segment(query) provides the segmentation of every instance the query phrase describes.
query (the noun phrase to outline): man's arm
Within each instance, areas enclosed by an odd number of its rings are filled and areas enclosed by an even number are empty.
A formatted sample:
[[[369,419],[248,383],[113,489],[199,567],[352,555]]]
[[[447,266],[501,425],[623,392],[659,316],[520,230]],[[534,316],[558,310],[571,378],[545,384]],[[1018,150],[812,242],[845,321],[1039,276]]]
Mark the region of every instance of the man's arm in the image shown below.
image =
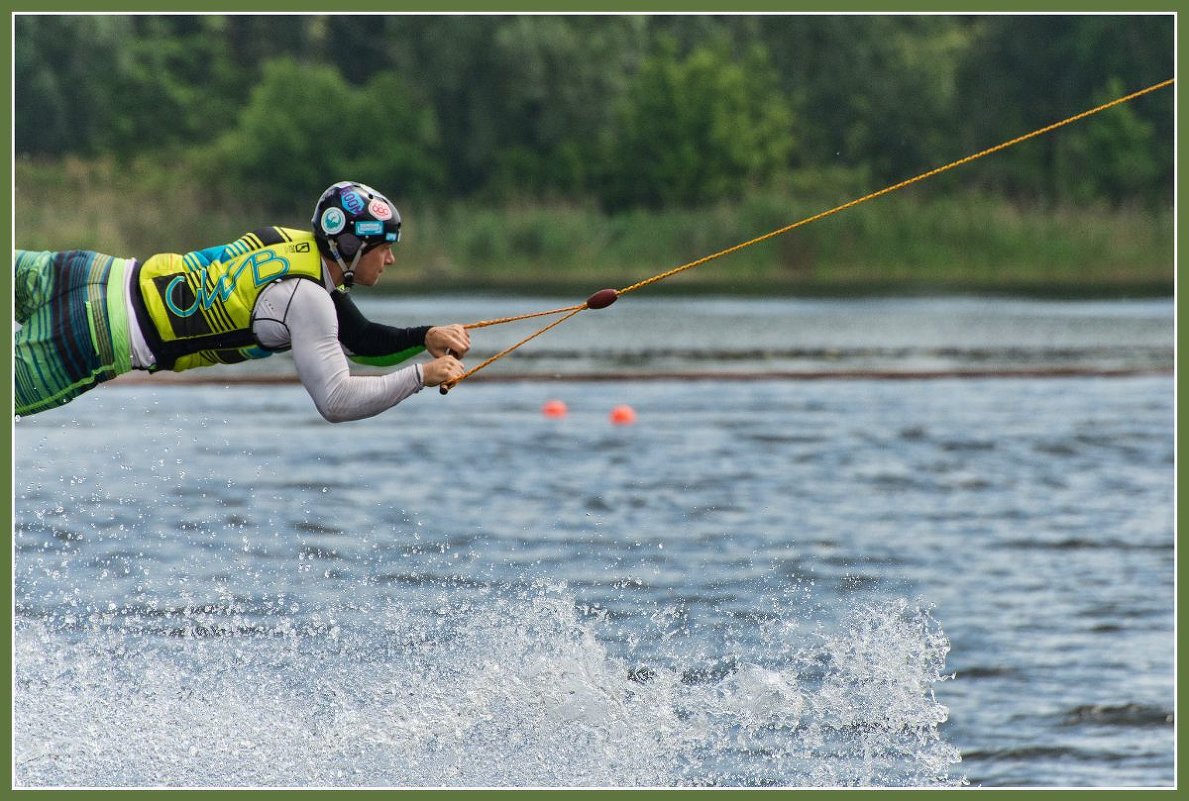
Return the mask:
[[[422,365],[416,364],[382,375],[352,376],[339,340],[339,325],[335,305],[324,290],[312,282],[299,281],[284,316],[284,324],[288,328],[292,350],[299,378],[324,418],[333,423],[361,419],[379,414],[419,391],[424,387]]]
[[[431,326],[399,328],[372,322],[365,317],[347,293],[335,290],[331,295],[338,320],[338,340],[349,351],[352,361],[373,366],[389,366],[397,364],[425,350],[427,334]]]
[[[427,349],[434,358],[449,355],[457,357],[465,356],[470,348],[470,337],[465,327],[460,324],[398,328],[368,321],[346,293],[336,291],[331,295],[339,321],[339,340],[347,349],[352,361],[375,366],[391,366]]]

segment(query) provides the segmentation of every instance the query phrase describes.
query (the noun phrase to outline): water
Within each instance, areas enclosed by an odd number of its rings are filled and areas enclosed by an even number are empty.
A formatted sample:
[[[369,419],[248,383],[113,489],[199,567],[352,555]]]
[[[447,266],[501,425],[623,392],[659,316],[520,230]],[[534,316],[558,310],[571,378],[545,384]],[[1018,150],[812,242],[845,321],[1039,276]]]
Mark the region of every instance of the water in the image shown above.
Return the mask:
[[[763,302],[705,299],[618,305],[536,344],[545,354],[498,366],[504,377],[622,371],[623,381],[465,382],[445,398],[428,390],[379,418],[335,427],[322,422],[299,386],[106,385],[61,410],[18,421],[14,431],[15,502],[14,761],[18,786],[1170,786],[1174,783],[1173,394],[1172,362],[1171,302],[1069,303],[964,300]],[[516,298],[373,303],[376,317],[412,307],[409,321],[487,318],[548,305]],[[1034,368],[1140,369],[1137,375],[865,380],[866,370],[953,370],[1022,363]],[[643,380],[647,374],[744,370],[749,380]],[[636,425],[612,426],[607,412],[621,402],[637,409]],[[565,419],[545,419],[539,406],[554,397],[569,403]],[[757,378],[762,370],[814,372],[816,381]],[[476,353],[499,346],[493,329],[476,337]],[[246,369],[284,371],[278,356]]]

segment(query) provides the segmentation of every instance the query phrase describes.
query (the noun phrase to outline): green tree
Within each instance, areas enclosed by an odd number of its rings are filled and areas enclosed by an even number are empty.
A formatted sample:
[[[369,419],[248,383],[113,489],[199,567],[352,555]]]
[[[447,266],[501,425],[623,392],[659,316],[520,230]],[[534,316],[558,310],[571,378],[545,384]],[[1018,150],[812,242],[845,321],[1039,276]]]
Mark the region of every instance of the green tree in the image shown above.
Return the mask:
[[[281,209],[289,209],[297,199],[313,197],[333,181],[343,179],[363,180],[398,196],[436,191],[442,171],[436,152],[436,125],[432,112],[415,104],[401,80],[393,74],[377,75],[363,87],[353,87],[331,66],[303,66],[287,58],[265,64],[262,77],[234,126],[220,140],[211,157],[225,171],[225,180],[247,184],[257,196]]]
[[[492,198],[531,197],[583,192],[589,185],[596,144],[611,117],[612,108],[643,56],[646,44],[646,19],[635,16],[533,16],[455,17],[400,17],[386,32],[390,67],[406,78],[418,97],[433,108],[440,123],[442,149],[450,154],[447,164],[449,188],[456,195],[483,193]]]
[[[643,45],[643,28],[638,19],[625,17],[610,24],[600,18],[540,17],[517,17],[497,29],[494,42],[497,71],[504,77],[500,115],[504,120],[499,148],[492,161],[491,187],[498,196],[539,196],[583,193],[592,182],[599,139],[608,126],[614,102],[626,88],[632,66],[638,63]]]
[[[1173,16],[1166,14],[982,16],[936,15],[34,15],[14,16],[14,136],[17,155],[145,156],[178,163],[191,147],[217,153],[227,175],[282,194],[322,183],[352,152],[355,167],[377,169],[411,191],[491,201],[600,198],[608,207],[711,202],[791,169],[799,186],[877,187],[1081,111],[1109,88],[1131,91],[1167,78],[1173,71]],[[922,191],[947,191],[960,183],[1026,200],[1166,204],[1172,199],[1174,92],[1163,91],[931,182]]]
[[[1170,15],[1038,15],[1022,17],[990,17],[972,19],[973,46],[961,69],[958,109],[967,150],[988,146],[1086,109],[1111,85],[1125,94],[1173,76],[1172,19]],[[1013,149],[983,163],[972,173],[984,188],[1016,198],[1035,200],[1069,199],[1074,178],[1099,191],[1122,192],[1149,202],[1168,202],[1171,196],[1174,92],[1163,91],[1134,102]],[[1074,157],[1074,151],[1089,152],[1088,137],[1111,138],[1115,147],[1131,148],[1129,155],[1107,156],[1101,152],[1092,160]],[[1101,126],[1127,126],[1141,117],[1152,125],[1150,142],[1134,131],[1124,136],[1091,132]],[[1119,182],[1119,158],[1131,161],[1132,177],[1144,179]],[[1100,170],[1117,173],[1115,178],[1092,175]]]
[[[794,99],[798,115],[800,144],[795,165],[798,169],[843,168],[865,170],[872,184],[885,184],[908,176],[938,162],[940,154],[952,152],[957,125],[953,115],[958,73],[969,46],[969,33],[960,18],[949,15],[821,16],[734,17],[731,25],[767,46],[783,90]]]
[[[317,18],[300,16],[222,15],[17,15],[14,25],[16,151],[31,154],[138,154],[211,141],[231,124],[259,76],[263,60],[288,53],[310,53]]]
[[[68,153],[93,154],[112,142],[111,132],[117,126],[122,100],[114,82],[129,66],[123,48],[132,32],[128,18],[110,16],[18,15],[14,22],[14,135],[16,152],[27,154],[58,155]]]
[[[1077,129],[1069,131],[1056,143],[1054,171],[1059,198],[1081,205],[1105,198],[1117,203],[1141,197],[1161,178],[1160,149],[1155,132],[1155,124],[1143,117],[1127,104],[1111,109]],[[1093,99],[1093,103],[1102,104],[1126,94],[1126,89],[1118,79],[1112,79]]]
[[[135,33],[125,45],[123,68],[107,79],[118,97],[115,112],[102,137],[107,149],[123,155],[177,145],[190,145],[210,140],[226,127],[251,83],[231,57],[226,16],[155,16],[131,17]]]
[[[618,108],[615,128],[606,141],[602,200],[610,209],[638,205],[652,206],[701,204],[739,196],[754,185],[772,181],[784,175],[794,144],[793,119],[787,98],[779,91],[764,48],[750,47],[744,60],[735,59],[724,42],[701,46],[682,59],[676,56],[674,40],[667,40],[656,54],[646,60]]]

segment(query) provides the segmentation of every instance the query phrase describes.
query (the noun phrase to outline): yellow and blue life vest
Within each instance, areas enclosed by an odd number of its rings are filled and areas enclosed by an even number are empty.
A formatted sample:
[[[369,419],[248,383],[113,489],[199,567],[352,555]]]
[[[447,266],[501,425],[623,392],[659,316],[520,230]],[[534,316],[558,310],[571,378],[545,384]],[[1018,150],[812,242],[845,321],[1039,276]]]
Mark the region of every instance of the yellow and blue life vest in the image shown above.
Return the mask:
[[[139,289],[138,320],[157,361],[154,368],[179,371],[196,367],[232,363],[268,356],[274,351],[264,348],[252,334],[253,314],[257,298],[268,284],[282,279],[303,278],[322,283],[322,263],[312,232],[269,226],[249,233],[229,244],[181,254],[157,254],[144,261],[135,280]]]

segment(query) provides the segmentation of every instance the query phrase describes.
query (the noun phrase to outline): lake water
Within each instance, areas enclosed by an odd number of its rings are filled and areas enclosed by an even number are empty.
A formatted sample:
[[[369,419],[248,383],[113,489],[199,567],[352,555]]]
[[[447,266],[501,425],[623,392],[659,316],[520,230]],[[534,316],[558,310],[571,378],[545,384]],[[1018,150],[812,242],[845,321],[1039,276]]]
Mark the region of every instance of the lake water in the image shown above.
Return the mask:
[[[14,766],[18,786],[885,786],[1166,787],[1174,784],[1174,454],[1173,307],[1171,301],[1049,302],[973,298],[839,301],[626,298],[608,310],[583,314],[442,396],[430,389],[373,420],[328,426],[297,384],[222,385],[221,376],[283,376],[292,364],[283,356],[209,375],[213,383],[115,382],[14,426]],[[361,302],[368,314],[408,324],[483,319],[572,301],[471,297]],[[534,329],[532,323],[476,331],[472,362]],[[619,403],[635,408],[634,425],[613,425],[607,415]],[[540,413],[551,398],[569,404],[564,419]]]

